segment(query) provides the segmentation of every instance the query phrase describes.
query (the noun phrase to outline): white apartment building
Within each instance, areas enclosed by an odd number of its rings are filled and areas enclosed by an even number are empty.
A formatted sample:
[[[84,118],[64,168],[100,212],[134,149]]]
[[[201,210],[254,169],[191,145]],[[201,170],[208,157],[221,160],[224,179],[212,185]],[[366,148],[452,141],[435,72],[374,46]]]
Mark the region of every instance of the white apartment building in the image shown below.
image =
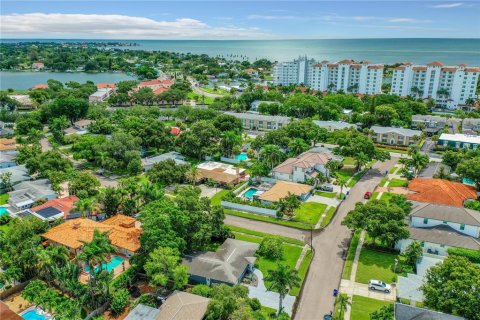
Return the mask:
[[[273,71],[273,79],[275,85],[303,84],[311,87],[312,89],[320,91],[340,91],[364,94],[376,94],[381,93],[381,89],[384,65],[372,64],[367,62],[357,63],[351,60],[343,60],[336,63],[332,63],[325,61],[317,63],[312,59],[307,59],[307,57],[302,57],[291,62],[285,62],[275,65]]]
[[[312,66],[316,63],[314,59],[309,59],[305,56],[289,62],[284,62],[276,64],[273,69],[273,81],[275,85],[282,85],[299,84],[310,85],[312,76]]]
[[[425,66],[415,65],[411,63],[406,63],[396,68],[394,71],[392,79],[391,93],[400,96],[412,96],[420,98],[434,98],[439,106],[445,107],[449,109],[455,109],[459,106],[466,105],[467,99],[475,97],[475,90],[480,72],[480,68],[469,68],[463,64],[456,66],[445,66],[440,62],[433,62]]]

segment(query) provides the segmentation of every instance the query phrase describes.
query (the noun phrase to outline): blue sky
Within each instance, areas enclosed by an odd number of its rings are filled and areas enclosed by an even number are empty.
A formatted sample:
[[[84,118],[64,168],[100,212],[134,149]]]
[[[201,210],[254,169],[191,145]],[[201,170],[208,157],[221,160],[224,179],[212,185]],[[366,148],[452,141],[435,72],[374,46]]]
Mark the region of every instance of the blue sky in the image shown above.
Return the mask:
[[[2,0],[0,4],[1,8],[1,38],[63,38],[108,39],[305,39],[344,38],[429,38],[480,38],[480,3],[465,1],[285,1],[118,1],[103,0],[95,1],[44,1]]]

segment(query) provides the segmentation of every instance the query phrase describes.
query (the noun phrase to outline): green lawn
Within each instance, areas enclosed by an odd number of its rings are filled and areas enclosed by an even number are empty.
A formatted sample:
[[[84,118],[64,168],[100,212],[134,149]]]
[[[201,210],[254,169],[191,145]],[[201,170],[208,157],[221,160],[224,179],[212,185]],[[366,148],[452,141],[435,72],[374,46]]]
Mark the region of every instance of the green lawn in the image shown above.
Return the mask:
[[[300,247],[287,244],[283,244],[283,256],[280,261],[272,260],[266,258],[261,256],[256,259],[255,265],[263,274],[265,276],[267,275],[269,270],[276,270],[279,262],[283,264],[287,265],[294,269],[302,251],[302,248]],[[269,283],[266,281],[266,287],[269,288]]]
[[[235,239],[250,242],[257,243],[261,243],[261,242],[263,238],[247,234],[235,232],[233,232]]]
[[[392,304],[392,302],[383,301],[369,298],[361,296],[354,295],[351,302],[352,303],[351,310],[351,315],[350,319],[355,320],[370,320],[370,314],[375,311],[387,305]]]
[[[194,101],[196,95],[198,97],[197,102],[197,104],[201,104],[203,103],[208,105],[213,103],[214,102],[214,98],[208,97],[206,95],[203,101],[202,99],[201,95],[193,92],[189,92],[187,98]]]
[[[383,177],[379,184],[380,187],[384,187],[387,181],[388,181],[388,177],[384,177],[384,179]]]
[[[361,171],[362,172],[357,172],[350,181],[347,186],[350,188],[354,186],[361,178],[363,176],[363,172]]]
[[[390,174],[394,174],[399,168],[400,167],[394,167],[396,166],[392,167],[389,171]]]
[[[216,90],[213,88],[205,87],[201,87],[200,90],[210,93],[214,94],[223,95],[228,95],[229,93],[229,92],[223,89],[217,88]]]
[[[309,266],[313,258],[313,254],[311,250],[310,249],[304,257],[300,265],[298,270],[298,274],[301,280],[302,284],[306,276],[308,269]],[[297,296],[299,296],[298,295],[300,291],[300,287],[295,287],[290,291],[290,295]]]
[[[385,200],[383,201],[389,202],[391,198],[395,195],[394,193],[384,192],[381,197],[380,200]]]
[[[303,241],[292,238],[265,233],[247,229],[239,227],[229,225],[228,228],[234,232],[237,233],[242,233],[247,235],[251,235],[259,237],[275,236],[281,239],[285,242],[296,245],[303,246],[304,242]]]
[[[296,221],[314,225],[318,222],[320,217],[326,209],[327,205],[325,204],[314,202],[303,202],[298,209],[295,210],[293,220]]]
[[[406,187],[408,185],[408,181],[404,179],[400,179],[394,178],[392,179],[391,179],[388,185],[388,187]]]
[[[350,276],[352,268],[353,261],[355,256],[355,252],[359,242],[360,236],[360,232],[356,232],[353,236],[349,246],[347,257],[344,266],[342,276],[343,279],[350,279]]]
[[[394,261],[397,255],[389,253],[380,252],[365,248],[363,248],[360,255],[356,277],[355,281],[357,282],[366,284],[369,280],[374,279],[383,281],[389,283],[396,281],[396,274],[390,269],[394,265]]]
[[[341,169],[336,171],[335,174],[337,177],[338,178],[344,178],[347,180],[355,174],[355,169],[353,168],[343,168]]]
[[[9,196],[8,193],[3,193],[5,194],[1,194],[0,197],[0,205],[2,205],[7,204]]]
[[[334,207],[330,207],[321,223],[321,227],[326,227],[329,223],[333,216],[336,210],[336,208]]]
[[[330,198],[334,198],[336,197],[336,193],[334,192],[330,192],[318,191],[314,193],[316,194],[314,195]]]
[[[222,199],[229,191],[230,190],[222,190],[217,193],[211,198],[211,204],[213,205],[217,205],[219,206]]]
[[[355,160],[351,157],[345,157],[342,163],[345,165],[355,165]]]
[[[9,222],[3,225],[0,225],[0,231],[5,232],[9,229],[10,229],[12,225],[12,221],[9,221]]]
[[[228,209],[224,209],[224,212],[227,214],[241,217],[249,219],[254,220],[262,221],[276,224],[283,225],[295,228],[302,229],[310,230],[312,225],[299,222],[288,220],[281,219],[265,216],[259,215]]]

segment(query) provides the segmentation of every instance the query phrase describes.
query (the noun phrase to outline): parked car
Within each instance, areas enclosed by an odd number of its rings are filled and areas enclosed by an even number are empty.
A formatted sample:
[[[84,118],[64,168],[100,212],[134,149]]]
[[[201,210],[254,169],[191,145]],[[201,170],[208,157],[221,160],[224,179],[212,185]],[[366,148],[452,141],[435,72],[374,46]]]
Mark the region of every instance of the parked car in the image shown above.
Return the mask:
[[[365,191],[364,198],[365,199],[370,199],[372,195],[373,194],[369,191],[367,191],[366,193]]]
[[[390,293],[391,291],[391,286],[379,280],[370,280],[368,284],[369,289],[373,290],[382,291],[386,293]]]
[[[321,185],[319,189],[323,191],[332,192],[333,192],[333,185],[329,184],[325,184]]]

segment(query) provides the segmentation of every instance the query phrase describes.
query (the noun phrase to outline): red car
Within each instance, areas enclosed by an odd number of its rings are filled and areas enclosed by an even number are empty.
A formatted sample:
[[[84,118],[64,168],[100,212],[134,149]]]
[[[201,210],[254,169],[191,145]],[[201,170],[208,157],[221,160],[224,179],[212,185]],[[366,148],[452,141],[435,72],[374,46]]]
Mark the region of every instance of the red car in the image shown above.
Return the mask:
[[[365,199],[370,199],[370,198],[372,194],[371,192],[367,191],[366,193],[365,191],[364,198]]]

